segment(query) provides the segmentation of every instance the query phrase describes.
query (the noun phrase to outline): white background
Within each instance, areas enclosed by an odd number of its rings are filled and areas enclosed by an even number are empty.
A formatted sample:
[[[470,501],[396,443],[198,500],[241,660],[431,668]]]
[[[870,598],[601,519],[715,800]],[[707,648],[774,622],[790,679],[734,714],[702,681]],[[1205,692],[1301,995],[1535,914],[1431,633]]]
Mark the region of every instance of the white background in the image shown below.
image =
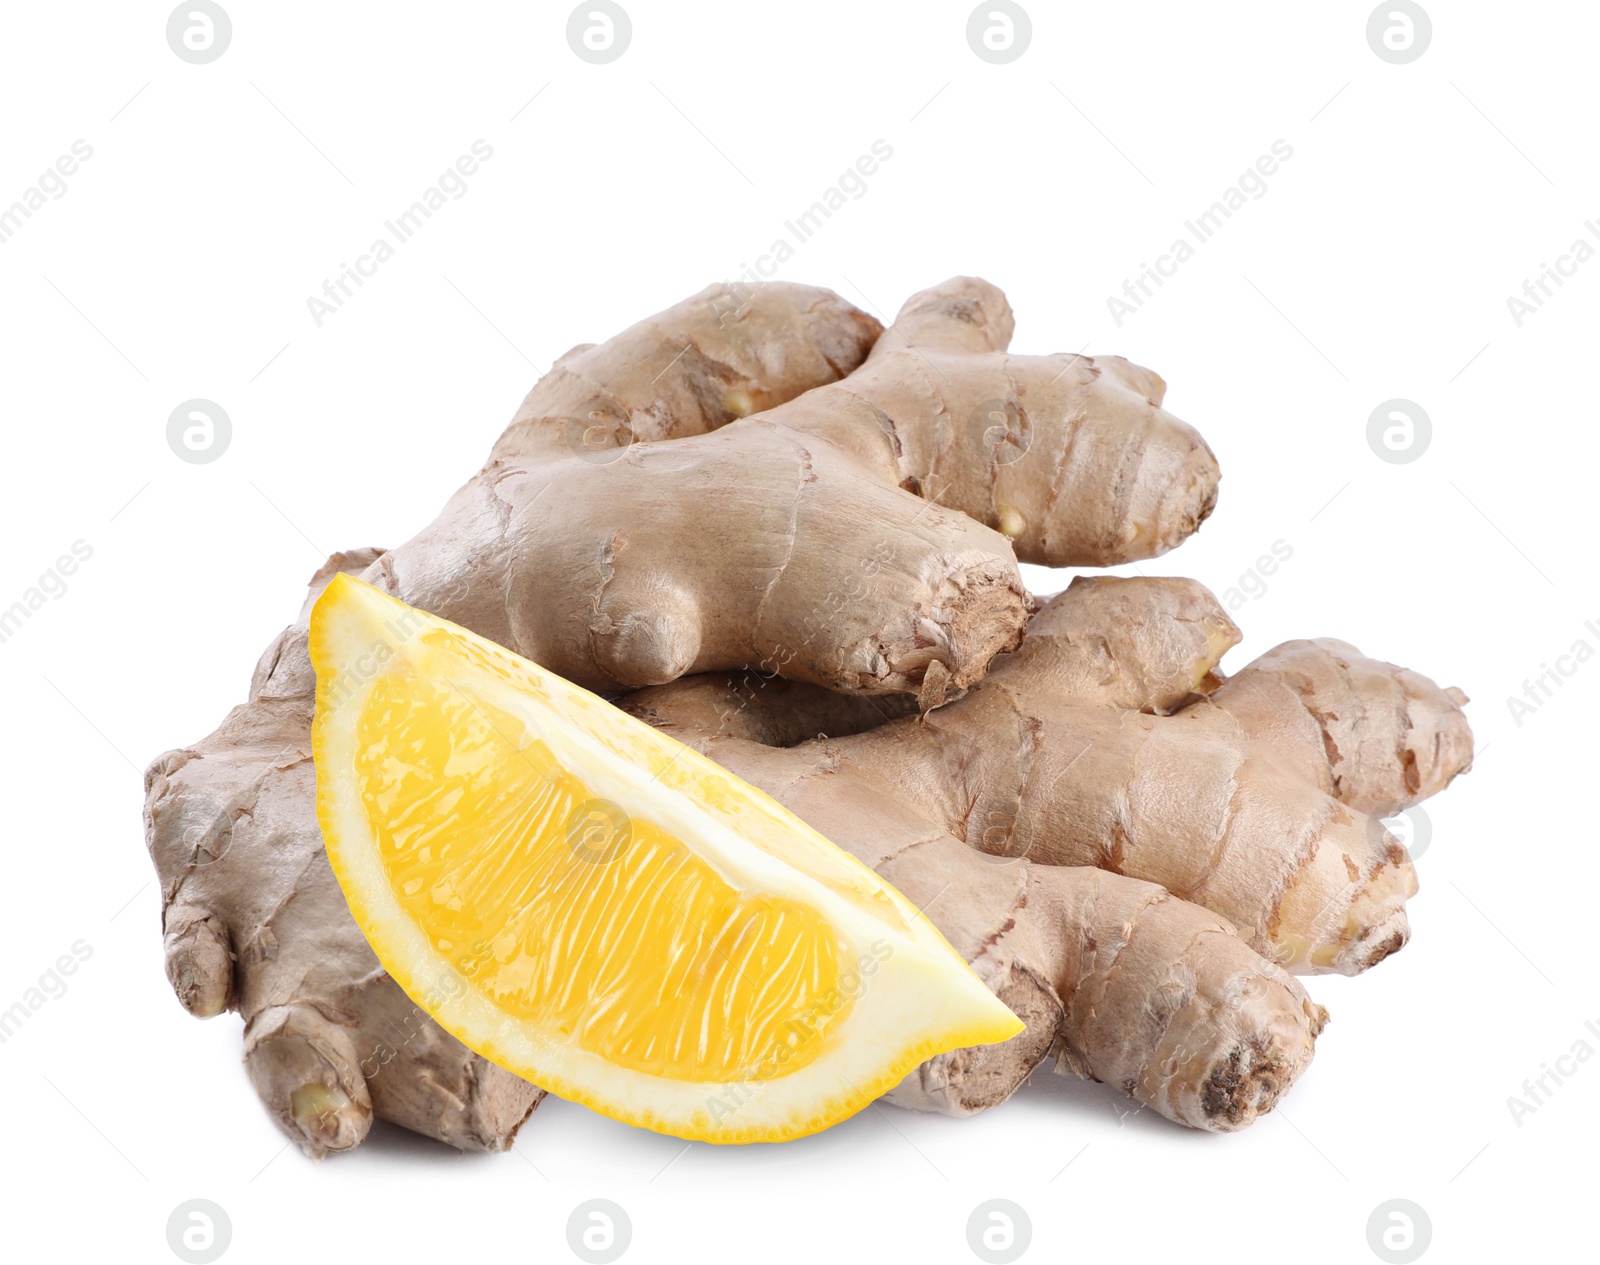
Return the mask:
[[[1506,1100],[1600,1021],[1594,957],[1594,721],[1600,663],[1588,663],[1519,725],[1506,702],[1581,637],[1600,650],[1592,539],[1597,422],[1589,382],[1600,301],[1600,260],[1588,263],[1518,328],[1505,301],[1598,217],[1594,6],[1432,2],[1433,44],[1409,66],[1382,62],[1366,43],[1367,3],[1030,4],[1033,42],[1020,61],[990,66],[967,48],[967,3],[684,4],[631,0],[633,44],[613,65],[584,64],[565,43],[566,4],[335,6],[231,0],[232,46],[212,65],[186,65],[167,46],[165,4],[6,5],[0,40],[0,208],[82,137],[94,155],[0,250],[1,606],[10,605],[77,539],[94,555],[0,652],[7,831],[0,1007],[11,1004],[76,940],[93,947],[69,988],[3,1045],[6,1257],[167,1261],[166,1216],[191,1196],[220,1202],[234,1225],[229,1259],[567,1259],[567,1214],[591,1196],[620,1202],[634,1223],[629,1260],[969,1259],[964,1223],[980,1200],[1004,1196],[1031,1214],[1031,1259],[1368,1260],[1367,1215],[1393,1196],[1425,1207],[1440,1262],[1591,1255],[1599,1058],[1517,1125]],[[1291,636],[1335,635],[1468,690],[1482,758],[1435,804],[1409,948],[1365,977],[1311,981],[1335,1018],[1285,1107],[1239,1136],[1189,1134],[1099,1086],[1046,1077],[985,1117],[959,1121],[878,1108],[802,1143],[731,1150],[681,1144],[547,1100],[509,1155],[466,1156],[380,1126],[358,1153],[316,1165],[286,1146],[245,1082],[237,1017],[190,1020],[163,979],[158,898],[140,833],[141,768],[160,751],[200,738],[242,697],[255,656],[297,609],[305,579],[331,549],[404,540],[470,475],[536,375],[574,342],[597,340],[747,265],[880,137],[894,156],[783,270],[888,317],[909,292],[961,272],[1003,285],[1018,314],[1018,351],[1118,351],[1164,374],[1172,410],[1203,429],[1225,470],[1218,512],[1179,554],[1142,569],[1192,575],[1224,593],[1279,539],[1294,555],[1234,616],[1248,634],[1231,667]],[[318,329],[305,302],[480,137],[495,156],[377,277]],[[1120,329],[1105,302],[1281,137],[1293,159]],[[193,396],[218,401],[234,421],[232,448],[214,465],[184,465],[166,446],[167,414]],[[1427,409],[1434,439],[1419,461],[1386,464],[1366,444],[1368,414],[1395,396]]]

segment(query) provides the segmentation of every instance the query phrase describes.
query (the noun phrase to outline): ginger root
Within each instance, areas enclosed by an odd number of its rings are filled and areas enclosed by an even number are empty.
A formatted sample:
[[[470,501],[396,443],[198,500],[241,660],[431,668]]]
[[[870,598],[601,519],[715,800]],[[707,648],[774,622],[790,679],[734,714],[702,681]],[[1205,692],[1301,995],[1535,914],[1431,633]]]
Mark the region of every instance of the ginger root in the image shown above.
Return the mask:
[[[1221,687],[1215,664],[1237,631],[1186,581],[1082,583],[1034,618],[1015,563],[1101,565],[1155,556],[1183,541],[1215,504],[1218,468],[1202,439],[1161,407],[1161,379],[1118,358],[1010,356],[1011,310],[994,286],[965,277],[913,296],[889,331],[824,290],[772,283],[736,312],[717,286],[599,345],[574,347],[531,392],[484,466],[417,537],[393,550],[337,554],[313,580],[311,598],[340,569],[484,635],[589,688],[626,700],[787,803],[917,901],[1029,1028],[1007,1044],[945,1055],[917,1069],[893,1100],[965,1113],[1003,1100],[1047,1054],[1197,1128],[1236,1129],[1269,1108],[1306,1065],[1325,1015],[1281,967],[1358,970],[1395,948],[1411,873],[1402,853],[1358,816],[1436,791],[1471,755],[1456,697],[1323,642],[1284,648]],[[246,701],[208,739],[158,758],[147,773],[146,836],[162,884],[168,973],[181,1002],[198,1016],[240,1010],[250,1077],[278,1123],[313,1156],[357,1146],[376,1116],[466,1149],[504,1149],[542,1093],[456,1044],[384,975],[349,914],[322,851],[312,800],[309,730],[313,693],[303,614],[263,655]],[[764,706],[729,705],[749,694],[749,670],[782,674]],[[1170,775],[1193,806],[1159,792]],[[1236,792],[1250,812],[1229,820]]]
[[[1308,1064],[1326,1016],[1293,977],[1246,946],[1226,920],[1151,883],[1083,866],[1059,866],[979,853],[927,814],[910,787],[880,782],[866,764],[839,758],[842,745],[900,742],[891,724],[843,741],[819,737],[789,748],[767,746],[749,737],[767,712],[807,715],[807,687],[781,691],[771,703],[758,679],[698,677],[628,695],[618,705],[691,745],[769,794],[880,874],[918,905],[1028,1028],[1004,1044],[952,1052],[924,1063],[888,1097],[898,1105],[965,1115],[1008,1099],[1048,1054],[1061,1069],[1106,1082],[1179,1123],[1220,1132],[1242,1128],[1271,1107]]]

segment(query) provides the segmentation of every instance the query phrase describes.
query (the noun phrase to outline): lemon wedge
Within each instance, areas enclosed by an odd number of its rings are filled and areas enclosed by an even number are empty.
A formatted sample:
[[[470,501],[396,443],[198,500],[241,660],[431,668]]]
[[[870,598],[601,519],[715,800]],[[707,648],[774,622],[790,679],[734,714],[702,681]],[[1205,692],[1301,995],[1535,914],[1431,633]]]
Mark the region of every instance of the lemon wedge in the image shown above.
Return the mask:
[[[852,1115],[938,1052],[1008,1039],[1024,1026],[980,981],[928,920],[894,889],[774,801],[698,753],[518,655],[341,574],[315,604],[309,642],[318,682],[314,734],[319,819],[329,859],[354,915],[385,969],[429,1015],[472,1050],[550,1091],[628,1123],[690,1139],[718,1142],[776,1141],[813,1133]]]

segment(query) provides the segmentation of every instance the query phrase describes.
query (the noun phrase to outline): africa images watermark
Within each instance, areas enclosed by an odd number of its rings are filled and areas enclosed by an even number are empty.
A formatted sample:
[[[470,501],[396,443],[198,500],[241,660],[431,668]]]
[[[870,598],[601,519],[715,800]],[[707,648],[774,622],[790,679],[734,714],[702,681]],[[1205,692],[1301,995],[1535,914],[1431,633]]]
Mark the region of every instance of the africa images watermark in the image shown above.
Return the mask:
[[[357,1058],[361,1075],[370,1084],[382,1071],[412,1040],[426,1031],[434,1021],[432,1016],[447,1003],[459,1001],[468,996],[471,984],[482,970],[494,961],[493,943],[487,940],[478,940],[438,976],[433,986],[407,1014],[386,1022],[394,1042],[378,1037],[367,1052]]]
[[[480,164],[492,158],[495,151],[488,142],[480,138],[472,142],[469,153],[461,155],[406,210],[383,224],[391,239],[379,236],[352,266],[341,261],[337,276],[323,281],[321,296],[307,296],[306,305],[315,324],[319,329],[326,318],[338,312],[360,287],[377,273],[380,266],[395,258],[399,246],[408,243],[432,217],[450,201],[463,199],[469,190],[468,178],[476,175]]]
[[[1154,266],[1141,262],[1137,276],[1124,281],[1121,296],[1111,294],[1105,301],[1118,329],[1141,308],[1167,280],[1175,276],[1181,266],[1196,257],[1199,247],[1211,241],[1225,224],[1250,201],[1263,199],[1269,190],[1268,179],[1277,174],[1281,165],[1293,157],[1294,150],[1288,142],[1280,138],[1272,142],[1269,153],[1261,155],[1209,208],[1183,224],[1189,236],[1176,238],[1167,252],[1157,256]]]
[[[93,947],[85,940],[79,939],[69,946],[70,952],[61,954],[39,977],[36,984],[25,989],[18,1000],[0,1012],[0,1044],[6,1044],[48,1001],[64,997],[68,990],[67,978],[75,974],[81,965],[92,957]]]
[[[31,618],[51,600],[60,600],[69,590],[68,579],[76,574],[81,564],[93,557],[94,549],[85,540],[79,539],[71,543],[70,551],[62,554],[8,607],[0,608],[0,645],[9,642]]]
[[[1540,262],[1540,270],[1534,278],[1524,278],[1521,296],[1513,294],[1506,299],[1506,306],[1517,328],[1521,328],[1527,318],[1539,312],[1554,294],[1553,286],[1558,289],[1564,286],[1566,280],[1575,276],[1579,267],[1596,257],[1597,247],[1585,238],[1576,238],[1568,251],[1556,257],[1554,265]],[[1592,219],[1584,222],[1584,227],[1595,240],[1600,240],[1600,224]]]
[[[808,208],[783,223],[788,236],[776,238],[765,253],[758,255],[753,264],[741,263],[738,277],[725,283],[722,293],[713,300],[713,308],[724,322],[738,313],[761,283],[776,276],[779,269],[796,255],[798,246],[810,241],[830,219],[850,201],[862,199],[870,190],[869,180],[894,156],[893,146],[880,137],[869,144],[869,152],[861,154]]]
[[[1222,601],[1229,612],[1239,611],[1247,602],[1263,597],[1269,589],[1269,580],[1294,554],[1293,546],[1280,537],[1271,543],[1270,552],[1260,555],[1252,566],[1239,576],[1237,582],[1223,592]]]
[[[92,146],[81,138],[72,142],[69,153],[61,155],[52,166],[48,168],[9,206],[0,211],[0,245],[4,245],[19,232],[25,222],[46,205],[47,200],[60,200],[69,190],[67,179],[78,172],[80,163],[88,161],[94,154]]]
[[[418,609],[408,608],[385,621],[384,628],[390,637],[376,639],[365,652],[340,662],[326,686],[319,686],[318,707],[331,710],[342,707],[360,695],[364,686],[378,675],[395,655],[397,647],[411,640],[428,625],[425,617]]]
[[[1518,728],[1531,716],[1553,699],[1556,693],[1588,661],[1596,656],[1595,642],[1600,642],[1600,623],[1594,620],[1585,621],[1584,629],[1588,636],[1578,636],[1565,653],[1556,655],[1553,666],[1548,662],[1541,662],[1541,673],[1523,681],[1522,696],[1510,695],[1506,701],[1511,717]]]
[[[1571,1044],[1569,1050],[1553,1059],[1554,1067],[1549,1061],[1541,1064],[1543,1070],[1538,1076],[1525,1079],[1522,1085],[1522,1095],[1511,1094],[1507,1099],[1507,1105],[1513,1120],[1519,1129],[1523,1126],[1524,1118],[1534,1114],[1543,1106],[1547,1105],[1557,1090],[1595,1056],[1596,1047],[1588,1038],[1600,1043],[1600,1024],[1594,1019],[1587,1019],[1584,1024],[1588,1037],[1581,1036]]]

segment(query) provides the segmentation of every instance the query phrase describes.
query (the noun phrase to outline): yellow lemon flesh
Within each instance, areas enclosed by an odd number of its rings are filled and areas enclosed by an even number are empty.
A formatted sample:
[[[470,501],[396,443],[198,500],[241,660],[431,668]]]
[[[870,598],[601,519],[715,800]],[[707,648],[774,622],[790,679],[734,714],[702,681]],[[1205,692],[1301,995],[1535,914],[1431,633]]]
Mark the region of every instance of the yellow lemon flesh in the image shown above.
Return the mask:
[[[309,645],[318,680],[314,741],[319,818],[330,861],[355,917],[388,973],[442,1026],[476,1052],[548,1090],[623,1121],[686,1138],[720,1142],[775,1141],[813,1133],[853,1114],[925,1060],[945,1050],[1006,1040],[1023,1027],[906,898],[779,805],[696,752],[507,650],[341,574],[312,611]]]

